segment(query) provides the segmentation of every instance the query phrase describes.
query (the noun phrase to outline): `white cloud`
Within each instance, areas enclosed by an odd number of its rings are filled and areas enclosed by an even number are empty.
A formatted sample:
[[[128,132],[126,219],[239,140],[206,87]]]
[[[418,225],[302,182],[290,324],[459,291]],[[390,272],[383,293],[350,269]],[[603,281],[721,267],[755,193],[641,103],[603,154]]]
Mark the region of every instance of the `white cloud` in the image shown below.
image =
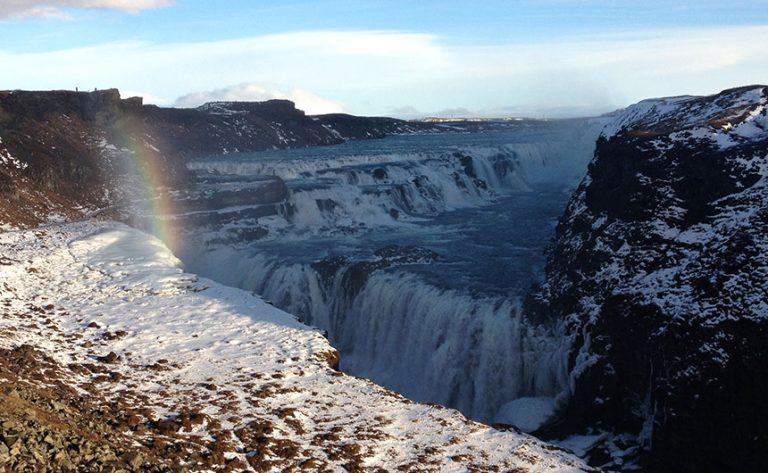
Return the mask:
[[[162,97],[157,96],[147,92],[130,90],[128,89],[121,89],[120,92],[122,98],[135,97],[140,97],[143,99],[143,103],[148,104],[163,105],[167,105],[171,103],[171,101]]]
[[[199,94],[198,101],[230,97],[251,100],[276,97],[290,98],[312,112],[335,110],[325,100],[341,101],[352,114],[383,115],[406,105],[429,113],[449,108],[462,108],[479,113],[549,116],[602,113],[645,98],[668,95],[713,93],[728,87],[767,81],[768,60],[768,26],[753,26],[666,30],[618,35],[594,35],[539,42],[460,46],[445,43],[434,35],[379,31],[325,31],[290,33],[221,41],[169,44],[126,42],[41,53],[12,53],[10,44],[0,45],[0,63],[3,69],[3,88],[32,89],[118,87],[167,98]]]
[[[273,99],[287,99],[293,101],[299,109],[303,110],[310,115],[330,113],[341,113],[346,111],[345,106],[340,102],[329,100],[303,89],[294,89],[288,92],[265,87],[255,83],[243,83],[223,88],[201,92],[195,92],[179,97],[174,104],[177,107],[189,108],[198,106],[207,102],[222,101],[263,101]]]
[[[302,103],[319,102],[306,91],[321,97],[344,101],[345,107],[358,113],[372,113],[365,110],[365,102],[384,99],[393,86],[407,92],[406,84],[420,84],[431,80],[431,75],[450,66],[445,50],[436,44],[436,37],[429,35],[374,31],[348,32],[306,32],[281,34],[224,41],[170,44],[153,44],[135,41],[105,44],[91,47],[36,53],[14,53],[2,51],[10,45],[0,45],[0,62],[4,69],[3,83],[6,88],[34,89],[73,88],[77,86],[84,90],[113,87],[142,91],[160,97],[177,97],[195,92],[219,89],[226,84],[262,84],[265,89],[275,90]],[[352,104],[345,97],[349,97],[356,103]]]
[[[172,5],[172,0],[3,0],[0,4],[0,18],[13,18],[22,19],[35,17],[64,19],[69,17],[63,9],[71,8],[82,9],[110,9],[133,13],[137,13],[142,10],[166,7]]]

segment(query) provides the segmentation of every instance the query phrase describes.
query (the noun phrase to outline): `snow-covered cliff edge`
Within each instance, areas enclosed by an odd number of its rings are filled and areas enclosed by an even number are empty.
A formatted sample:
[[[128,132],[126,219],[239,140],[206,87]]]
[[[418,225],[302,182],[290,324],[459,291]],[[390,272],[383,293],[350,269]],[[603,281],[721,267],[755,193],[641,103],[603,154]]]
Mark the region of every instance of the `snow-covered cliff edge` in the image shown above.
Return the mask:
[[[31,404],[35,418],[0,423],[0,464],[15,471],[25,466],[40,471],[74,465],[94,471],[110,467],[133,471],[459,471],[579,472],[591,470],[570,454],[515,431],[501,431],[467,420],[455,411],[438,406],[413,403],[366,380],[345,375],[330,366],[338,361],[333,349],[321,334],[251,294],[184,273],[177,258],[156,238],[118,223],[88,222],[33,230],[0,233],[0,355],[24,361],[16,371],[0,369],[0,391],[10,399]],[[80,439],[100,445],[99,454],[81,454]],[[29,432],[46,432],[38,443]],[[10,415],[8,409],[0,409],[0,419]]]

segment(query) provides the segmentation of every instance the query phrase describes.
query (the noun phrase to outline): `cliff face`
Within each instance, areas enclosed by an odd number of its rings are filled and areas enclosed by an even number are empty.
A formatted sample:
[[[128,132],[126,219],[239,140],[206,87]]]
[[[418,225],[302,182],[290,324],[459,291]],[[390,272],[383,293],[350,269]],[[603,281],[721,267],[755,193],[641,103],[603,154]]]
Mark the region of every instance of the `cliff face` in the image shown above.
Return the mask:
[[[55,214],[70,218],[116,203],[125,197],[126,190],[148,175],[153,175],[153,185],[173,189],[187,184],[186,159],[202,155],[333,144],[349,139],[382,137],[391,134],[434,130],[431,126],[414,124],[395,119],[355,117],[345,115],[307,116],[290,101],[274,100],[258,103],[210,103],[195,109],[170,109],[143,105],[140,98],[121,99],[117,89],[89,92],[54,91],[46,92],[12,91],[0,93],[0,222],[27,225],[37,224]]]
[[[768,87],[754,85],[703,98],[684,97],[644,101],[624,111],[599,139],[595,157],[558,226],[555,241],[549,254],[545,286],[529,300],[528,309],[539,322],[563,325],[572,342],[570,368],[572,396],[560,423],[542,432],[554,436],[588,432],[589,428],[614,434],[592,457],[593,463],[612,463],[607,450],[631,457],[638,456],[650,471],[758,471],[764,469],[762,456],[768,441],[768,405],[764,402],[768,386],[768,118]]]

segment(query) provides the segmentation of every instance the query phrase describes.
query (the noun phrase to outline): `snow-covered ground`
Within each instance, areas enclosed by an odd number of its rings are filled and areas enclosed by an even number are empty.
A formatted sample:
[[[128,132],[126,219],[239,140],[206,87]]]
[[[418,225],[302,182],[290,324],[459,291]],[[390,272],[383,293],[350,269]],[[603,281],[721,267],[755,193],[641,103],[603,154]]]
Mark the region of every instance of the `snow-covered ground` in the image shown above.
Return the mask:
[[[112,379],[82,370],[67,381],[87,396],[93,393],[94,383],[106,401],[115,397],[146,409],[148,418],[173,420],[183,410],[198,412],[205,418],[184,434],[202,439],[221,436],[221,431],[234,432],[224,454],[227,458],[238,457],[250,465],[268,465],[273,472],[303,464],[322,471],[374,470],[441,471],[492,471],[571,472],[592,470],[571,454],[521,433],[497,430],[466,419],[456,411],[433,405],[414,403],[367,380],[346,375],[329,367],[336,353],[321,334],[246,291],[228,287],[184,272],[178,259],[156,238],[118,223],[89,221],[31,230],[0,232],[0,349],[29,343],[66,366],[107,364]],[[258,428],[262,437],[257,448],[248,432]],[[144,434],[128,431],[125,436],[139,444]]]

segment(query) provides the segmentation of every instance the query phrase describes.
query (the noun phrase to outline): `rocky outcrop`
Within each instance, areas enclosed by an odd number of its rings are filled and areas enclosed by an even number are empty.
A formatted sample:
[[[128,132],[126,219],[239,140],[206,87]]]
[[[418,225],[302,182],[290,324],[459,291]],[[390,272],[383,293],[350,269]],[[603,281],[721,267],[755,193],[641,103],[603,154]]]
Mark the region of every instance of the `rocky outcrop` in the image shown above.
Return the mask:
[[[187,159],[204,155],[335,144],[350,139],[377,138],[392,134],[435,130],[431,125],[409,123],[396,119],[355,117],[341,114],[310,117],[287,100],[272,100],[265,102],[215,102],[193,109],[163,108],[143,105],[140,98],[122,99],[116,89],[90,92],[53,91],[42,92],[18,91],[0,92],[0,203],[0,222],[21,225],[39,224],[54,214],[70,218],[112,205],[143,191],[149,186],[171,190],[189,186],[191,182],[184,165]]]
[[[683,97],[644,101],[627,109],[601,135],[588,174],[571,200],[557,228],[556,239],[549,254],[545,284],[528,302],[528,311],[536,322],[562,326],[570,338],[571,399],[558,420],[539,433],[552,437],[599,432],[608,433],[600,448],[593,449],[591,462],[619,468],[628,458],[638,459],[648,471],[707,472],[763,470],[763,451],[768,442],[768,405],[764,402],[768,386],[768,215],[768,87],[754,86],[724,91],[711,97]]]
[[[173,150],[185,159],[210,154],[253,151],[274,148],[287,148],[340,143],[342,140],[297,109],[292,102],[284,100],[271,100],[259,103],[220,102],[207,104],[195,109],[181,109],[147,106],[142,111],[142,125],[161,139],[165,148]]]
[[[311,263],[311,267],[318,275],[326,291],[332,291],[335,279],[339,277],[345,299],[353,300],[365,286],[368,280],[374,272],[403,265],[416,264],[429,264],[439,259],[439,255],[430,249],[417,246],[388,245],[374,251],[372,259],[354,260],[344,256],[335,256]]]

